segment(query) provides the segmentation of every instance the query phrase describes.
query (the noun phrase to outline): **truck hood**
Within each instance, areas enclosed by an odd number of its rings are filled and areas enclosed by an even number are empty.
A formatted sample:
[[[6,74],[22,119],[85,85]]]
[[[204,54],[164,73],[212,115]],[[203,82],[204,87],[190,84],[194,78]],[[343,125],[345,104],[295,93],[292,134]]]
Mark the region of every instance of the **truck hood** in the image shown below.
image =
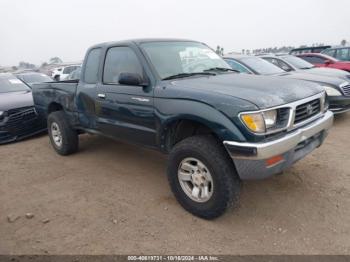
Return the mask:
[[[350,75],[350,73],[346,71],[338,69],[332,68],[315,67],[313,68],[302,70],[302,72],[310,74],[314,74],[327,76],[334,77],[340,77],[344,79],[345,78],[349,79]],[[350,64],[349,67],[350,69]],[[300,72],[299,70],[298,72]]]
[[[339,86],[345,82],[346,82],[344,78],[342,78],[334,76],[325,75],[309,73],[309,71],[305,70],[301,71],[296,71],[279,75],[289,78],[303,80],[309,81],[316,82],[320,84],[328,85],[339,88]]]
[[[274,76],[267,76],[229,73],[213,76],[198,77],[181,79],[174,81],[169,81],[168,86],[168,94],[178,98],[205,100],[205,97],[211,94],[215,93],[222,96],[229,96],[245,100],[255,104],[258,108],[262,109],[281,105],[302,99],[314,95],[323,91],[323,89],[317,84],[310,82],[285,78]],[[195,92],[190,92],[190,90],[197,91]],[[173,91],[169,93],[170,89]],[[182,92],[185,90],[189,92]]]
[[[30,106],[34,105],[33,101],[32,92],[30,91],[19,91],[21,92],[16,92],[0,93],[0,111],[6,111],[12,109]]]

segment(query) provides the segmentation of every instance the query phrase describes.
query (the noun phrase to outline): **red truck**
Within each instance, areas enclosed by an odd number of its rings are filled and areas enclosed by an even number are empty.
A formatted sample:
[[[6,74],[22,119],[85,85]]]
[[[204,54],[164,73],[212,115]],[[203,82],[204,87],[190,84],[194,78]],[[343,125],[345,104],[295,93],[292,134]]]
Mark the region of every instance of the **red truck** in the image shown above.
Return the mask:
[[[297,55],[299,57],[314,65],[318,67],[326,67],[344,70],[350,72],[350,62],[348,61],[341,61],[327,55],[319,53],[306,53]]]

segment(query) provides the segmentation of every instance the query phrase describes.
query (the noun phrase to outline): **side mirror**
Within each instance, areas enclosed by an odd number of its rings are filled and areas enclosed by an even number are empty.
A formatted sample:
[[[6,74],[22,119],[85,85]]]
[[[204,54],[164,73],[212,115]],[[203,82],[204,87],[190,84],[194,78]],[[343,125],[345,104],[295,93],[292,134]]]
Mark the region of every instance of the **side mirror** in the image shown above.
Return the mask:
[[[124,85],[142,86],[146,86],[148,85],[148,81],[145,81],[139,74],[133,73],[121,73],[119,74],[118,83]]]
[[[325,65],[329,65],[334,63],[333,62],[332,60],[325,60]]]

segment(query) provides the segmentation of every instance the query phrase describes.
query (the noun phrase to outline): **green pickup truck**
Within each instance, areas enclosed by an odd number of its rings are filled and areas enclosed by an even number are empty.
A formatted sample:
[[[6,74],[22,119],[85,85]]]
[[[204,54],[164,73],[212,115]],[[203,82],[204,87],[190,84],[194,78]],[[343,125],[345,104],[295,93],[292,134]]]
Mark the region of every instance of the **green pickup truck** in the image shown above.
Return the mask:
[[[159,150],[169,155],[167,173],[171,188],[179,203],[192,214],[207,219],[212,219],[221,215],[228,207],[236,204],[239,198],[240,180],[261,179],[280,173],[321,145],[333,121],[333,113],[327,110],[326,92],[317,84],[279,77],[239,74],[211,49],[203,43],[188,40],[166,39],[140,39],[99,44],[92,47],[87,51],[79,81],[64,81],[33,85],[33,94],[36,111],[47,120],[50,140],[54,149],[61,155],[68,155],[78,150],[78,134],[87,133],[98,134]]]

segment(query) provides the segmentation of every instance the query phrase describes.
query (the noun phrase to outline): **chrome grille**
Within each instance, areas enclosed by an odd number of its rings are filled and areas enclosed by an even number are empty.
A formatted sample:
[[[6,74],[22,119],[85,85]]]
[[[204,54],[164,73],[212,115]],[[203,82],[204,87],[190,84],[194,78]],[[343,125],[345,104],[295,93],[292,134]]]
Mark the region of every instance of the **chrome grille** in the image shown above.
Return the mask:
[[[349,85],[342,87],[342,90],[345,96],[350,96],[350,85]]]
[[[308,102],[297,106],[296,108],[295,115],[294,124],[297,124],[306,120],[320,113],[320,99],[315,99],[313,100]]]

